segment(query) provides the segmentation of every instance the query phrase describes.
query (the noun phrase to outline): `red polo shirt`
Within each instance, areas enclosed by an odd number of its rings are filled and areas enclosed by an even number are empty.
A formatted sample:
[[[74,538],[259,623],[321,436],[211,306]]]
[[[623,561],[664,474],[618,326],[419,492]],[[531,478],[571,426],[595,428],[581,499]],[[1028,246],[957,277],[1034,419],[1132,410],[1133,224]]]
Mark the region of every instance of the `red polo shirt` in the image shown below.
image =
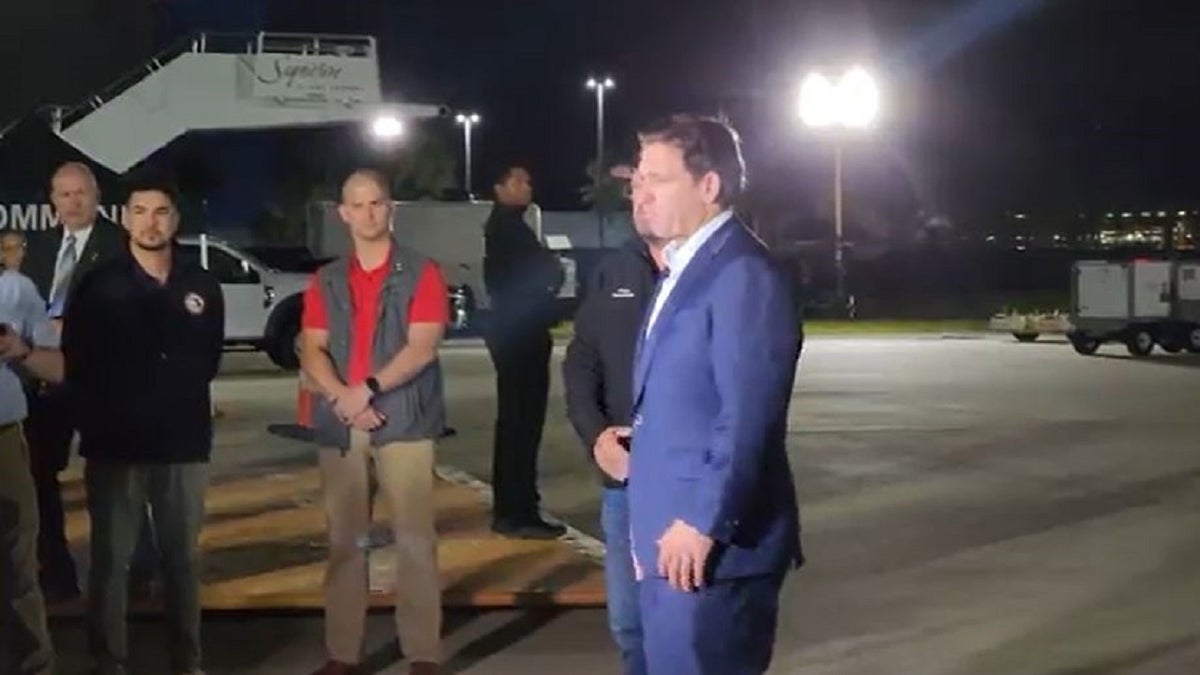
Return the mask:
[[[352,255],[349,268],[349,282],[353,311],[350,356],[347,375],[347,385],[356,386],[372,374],[371,358],[372,341],[379,312],[379,297],[391,266],[391,254],[383,264],[371,270],[364,270],[357,257]],[[432,323],[449,324],[450,316],[447,284],[439,265],[430,260],[421,270],[415,290],[408,307],[408,323]],[[315,274],[303,298],[302,327],[306,329],[328,330],[328,317],[316,275]]]

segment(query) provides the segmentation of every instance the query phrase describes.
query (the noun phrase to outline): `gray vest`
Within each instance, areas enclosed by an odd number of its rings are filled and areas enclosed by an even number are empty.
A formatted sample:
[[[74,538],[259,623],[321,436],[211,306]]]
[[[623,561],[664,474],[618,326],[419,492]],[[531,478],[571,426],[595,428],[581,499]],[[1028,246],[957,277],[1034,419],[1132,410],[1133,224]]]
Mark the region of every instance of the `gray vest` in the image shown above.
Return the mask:
[[[386,417],[385,425],[371,434],[373,446],[378,447],[391,442],[437,439],[445,428],[445,407],[440,363],[435,360],[407,383],[377,396],[372,405]],[[422,269],[429,259],[393,240],[391,266],[379,297],[378,317],[372,343],[372,372],[378,372],[407,345],[408,309]],[[349,282],[350,258],[343,257],[319,269],[318,276],[328,319],[329,353],[338,376],[345,382],[349,363],[353,317],[353,306]],[[349,448],[349,428],[341,423],[326,398],[316,397],[313,409],[313,421],[317,443],[322,447]]]

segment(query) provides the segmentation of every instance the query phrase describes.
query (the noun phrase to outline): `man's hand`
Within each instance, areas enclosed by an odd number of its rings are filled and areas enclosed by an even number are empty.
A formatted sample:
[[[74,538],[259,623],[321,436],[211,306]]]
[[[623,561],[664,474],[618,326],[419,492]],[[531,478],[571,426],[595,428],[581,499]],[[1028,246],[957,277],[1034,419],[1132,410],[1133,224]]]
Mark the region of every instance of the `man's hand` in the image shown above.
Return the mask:
[[[357,417],[368,408],[372,394],[369,388],[364,384],[360,384],[354,387],[348,388],[333,396],[334,411],[343,424],[349,425],[353,424]]]
[[[628,438],[631,432],[630,427],[618,427],[614,426],[606,429],[598,436],[593,448],[593,455],[599,467],[605,474],[618,481],[624,481],[628,477],[629,465],[629,453],[621,444],[621,439]]]
[[[368,432],[373,431],[381,427],[386,421],[386,417],[378,411],[369,407],[357,416],[356,416],[350,426],[358,430]]]
[[[704,584],[704,570],[714,543],[712,539],[681,520],[676,519],[659,540],[658,572],[667,578],[671,587],[681,591],[694,591]]]
[[[0,334],[0,361],[8,362],[21,360],[28,356],[32,351],[28,343],[16,332],[11,327],[4,325],[3,330]]]

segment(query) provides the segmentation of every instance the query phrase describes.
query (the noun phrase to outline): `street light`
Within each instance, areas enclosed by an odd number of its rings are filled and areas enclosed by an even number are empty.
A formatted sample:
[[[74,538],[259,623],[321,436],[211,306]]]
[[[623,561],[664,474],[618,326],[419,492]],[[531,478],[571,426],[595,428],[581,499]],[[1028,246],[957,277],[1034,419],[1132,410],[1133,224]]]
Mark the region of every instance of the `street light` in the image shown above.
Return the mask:
[[[372,124],[372,134],[377,138],[383,140],[392,140],[404,134],[404,127],[401,121],[395,115],[387,114],[382,114],[375,118]]]
[[[472,131],[473,127],[481,122],[481,117],[475,113],[458,113],[455,118],[456,123],[463,127],[465,160],[464,173],[464,187],[469,199],[473,199],[472,184]]]
[[[595,91],[597,108],[596,123],[597,166],[596,171],[596,183],[595,188],[598,190],[605,174],[604,157],[604,107],[605,91],[616,87],[612,77],[606,76],[601,79],[594,77],[589,77],[586,83],[588,89]],[[599,218],[598,245],[603,248],[604,221],[602,214]]]
[[[595,91],[597,106],[596,128],[597,148],[597,175],[602,175],[604,171],[604,107],[605,91],[615,87],[615,83],[611,77],[606,77],[599,79],[592,77],[587,80],[586,85],[588,89]]]
[[[835,160],[834,195],[835,227],[835,247],[834,255],[838,299],[846,300],[844,253],[842,191],[842,144],[844,131],[862,131],[870,128],[876,121],[880,108],[879,88],[874,78],[862,67],[855,66],[846,71],[836,82],[821,73],[811,73],[806,76],[800,88],[799,101],[799,115],[804,125],[818,129],[834,129]]]

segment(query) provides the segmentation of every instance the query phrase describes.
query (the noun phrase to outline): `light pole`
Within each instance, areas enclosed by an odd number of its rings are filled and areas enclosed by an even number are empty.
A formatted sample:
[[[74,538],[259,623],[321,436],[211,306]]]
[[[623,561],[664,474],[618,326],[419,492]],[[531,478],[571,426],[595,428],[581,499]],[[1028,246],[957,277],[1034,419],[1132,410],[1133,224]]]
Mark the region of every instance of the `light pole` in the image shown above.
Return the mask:
[[[461,113],[456,115],[456,123],[463,127],[465,160],[464,165],[464,187],[469,199],[473,199],[472,182],[472,130],[474,126],[480,123],[481,117],[475,113]]]
[[[597,108],[596,123],[596,139],[597,151],[595,183],[594,188],[598,192],[605,177],[604,156],[604,109],[605,91],[615,87],[615,81],[610,77],[606,76],[601,79],[590,76],[586,83],[587,88],[595,91]],[[601,249],[604,245],[604,219],[603,214],[598,213],[598,244]]]
[[[848,70],[835,81],[820,73],[809,73],[801,84],[799,100],[799,115],[804,125],[817,129],[832,129],[834,138],[834,202],[835,236],[834,257],[838,300],[846,300],[846,278],[844,260],[843,201],[842,197],[843,145],[845,133],[869,129],[878,117],[880,105],[879,89],[875,79],[863,68],[856,66]]]
[[[615,87],[615,83],[611,77],[600,79],[592,77],[585,82],[588,89],[594,90],[596,94],[597,111],[596,124],[597,154],[597,176],[604,174],[604,109],[605,91]]]

